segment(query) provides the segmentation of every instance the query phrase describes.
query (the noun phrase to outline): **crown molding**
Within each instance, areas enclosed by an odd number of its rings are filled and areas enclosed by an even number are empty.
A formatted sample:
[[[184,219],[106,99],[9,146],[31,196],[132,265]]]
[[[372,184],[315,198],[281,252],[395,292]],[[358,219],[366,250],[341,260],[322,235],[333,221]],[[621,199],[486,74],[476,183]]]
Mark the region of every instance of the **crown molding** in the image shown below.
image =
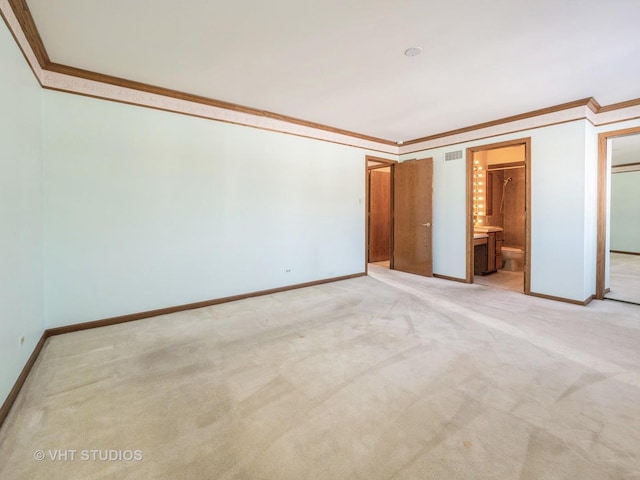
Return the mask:
[[[39,65],[43,70],[50,63],[48,54],[32,16],[26,0],[6,0],[11,8],[19,25],[33,52]]]
[[[204,107],[214,107],[210,111],[215,111],[221,114],[223,110],[235,113],[235,115],[222,115],[225,119],[203,114],[206,109],[194,108],[201,111],[199,116],[238,123],[256,127],[279,130],[286,124],[294,126],[296,131],[305,131],[305,136],[312,136],[314,130],[327,132],[334,135],[320,135],[325,141],[332,137],[339,143],[345,143],[347,138],[351,139],[348,143],[352,145],[379,150],[381,145],[392,148],[390,152],[388,147],[383,150],[393,154],[397,147],[396,142],[369,136],[264,110],[260,110],[249,107],[156,86],[50,62],[46,68],[44,87],[59,90],[65,90],[78,93],[73,87],[78,88],[78,82],[71,79],[87,80],[93,84],[101,84],[116,87],[122,91],[135,91],[152,95],[148,98],[162,97],[193,105],[200,105]],[[144,98],[143,95],[134,95],[127,100],[138,99],[138,102],[129,101],[125,103],[137,103]],[[145,105],[151,107],[165,109],[156,102]],[[180,109],[178,113],[189,113],[194,110],[193,106],[187,111]],[[66,78],[65,85],[61,85],[56,79]],[[276,122],[280,125],[271,125],[270,119]],[[353,140],[360,140],[356,145]],[[112,96],[111,100],[119,100]],[[109,88],[101,89],[106,92]],[[166,104],[171,102],[160,102]]]
[[[578,107],[590,106],[598,103],[592,98],[587,98],[550,107],[512,116],[499,119],[445,132],[415,139],[403,142],[403,146],[407,146],[431,141],[446,137],[451,137],[473,131],[486,129],[494,126],[516,122],[527,119],[572,109]]]
[[[42,88],[71,93],[240,125],[341,144],[394,155],[414,153],[424,150],[472,141],[584,119],[596,126],[604,125],[640,118],[640,98],[606,106],[602,106],[592,97],[549,107],[441,133],[406,141],[401,144],[395,142],[272,112],[116,77],[56,63],[51,61],[25,0],[0,0],[0,13]]]
[[[461,143],[480,140],[513,133],[565,123],[578,120],[587,120],[595,126],[600,126],[640,118],[640,99],[635,99],[602,107],[595,98],[591,97],[525,113],[446,132],[416,139],[405,142],[400,146],[400,155],[416,153],[428,149],[449,146]]]
[[[27,4],[25,0],[0,0],[0,12],[42,87],[49,89],[78,94],[215,120],[272,131],[310,138],[397,155],[398,149],[396,142],[345,130],[293,117],[178,91],[59,64],[51,61]]]

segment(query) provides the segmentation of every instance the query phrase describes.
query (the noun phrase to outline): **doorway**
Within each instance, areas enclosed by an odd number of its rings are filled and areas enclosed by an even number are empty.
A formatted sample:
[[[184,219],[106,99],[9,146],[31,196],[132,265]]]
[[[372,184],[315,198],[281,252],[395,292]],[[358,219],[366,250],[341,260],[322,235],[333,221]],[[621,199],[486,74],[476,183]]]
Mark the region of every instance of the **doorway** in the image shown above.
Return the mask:
[[[392,168],[390,164],[374,162],[367,166],[368,174],[368,228],[367,263],[390,268],[392,245]]]
[[[629,303],[640,304],[640,127],[601,133],[599,137],[598,202],[598,235],[596,273],[596,298],[621,301]]]
[[[365,272],[368,272],[369,264],[425,276],[432,276],[432,210],[433,162],[431,158],[399,162],[367,156],[365,249],[366,247]]]
[[[531,234],[530,202],[531,196],[530,174],[531,160],[531,142],[530,137],[516,140],[474,147],[467,149],[467,282],[530,294]]]

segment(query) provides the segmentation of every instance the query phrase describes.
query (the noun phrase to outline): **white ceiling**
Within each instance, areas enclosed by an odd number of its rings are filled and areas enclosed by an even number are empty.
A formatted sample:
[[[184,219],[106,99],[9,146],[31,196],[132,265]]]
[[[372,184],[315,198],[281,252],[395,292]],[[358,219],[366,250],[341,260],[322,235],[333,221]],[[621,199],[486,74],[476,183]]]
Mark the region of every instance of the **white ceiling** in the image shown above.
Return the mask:
[[[603,105],[640,98],[640,0],[276,0],[243,0],[223,1],[201,0],[27,0],[50,58],[54,62],[269,111],[393,141],[404,141],[592,96]],[[413,45],[424,48],[422,55],[408,58],[402,52]]]

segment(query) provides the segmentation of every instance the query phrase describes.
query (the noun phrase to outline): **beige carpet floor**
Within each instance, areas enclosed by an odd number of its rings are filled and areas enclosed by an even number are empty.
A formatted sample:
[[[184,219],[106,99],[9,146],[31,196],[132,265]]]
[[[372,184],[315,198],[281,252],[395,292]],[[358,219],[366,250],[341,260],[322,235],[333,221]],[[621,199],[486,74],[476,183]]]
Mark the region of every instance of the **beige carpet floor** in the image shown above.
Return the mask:
[[[39,479],[241,479],[302,480],[377,479],[614,480],[640,479],[640,307],[616,302],[593,302],[588,308],[554,302],[500,289],[418,277],[372,266],[370,276],[124,324],[54,337],[46,345],[0,433],[0,478],[4,480]]]

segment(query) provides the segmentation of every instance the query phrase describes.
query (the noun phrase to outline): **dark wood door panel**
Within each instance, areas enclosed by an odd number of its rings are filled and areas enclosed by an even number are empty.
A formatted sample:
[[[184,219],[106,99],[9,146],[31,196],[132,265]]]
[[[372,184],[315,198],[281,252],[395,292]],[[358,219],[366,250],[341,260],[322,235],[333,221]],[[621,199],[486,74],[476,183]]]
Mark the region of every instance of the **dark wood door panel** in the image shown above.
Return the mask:
[[[390,176],[390,171],[386,169],[382,170],[374,170],[369,171],[369,262],[376,262],[389,260],[390,256],[391,189]]]
[[[433,272],[432,257],[432,198],[433,176],[433,160],[429,158],[396,164],[394,168],[394,187],[393,218],[394,227],[393,242],[393,268],[399,270],[425,276],[432,276]]]

